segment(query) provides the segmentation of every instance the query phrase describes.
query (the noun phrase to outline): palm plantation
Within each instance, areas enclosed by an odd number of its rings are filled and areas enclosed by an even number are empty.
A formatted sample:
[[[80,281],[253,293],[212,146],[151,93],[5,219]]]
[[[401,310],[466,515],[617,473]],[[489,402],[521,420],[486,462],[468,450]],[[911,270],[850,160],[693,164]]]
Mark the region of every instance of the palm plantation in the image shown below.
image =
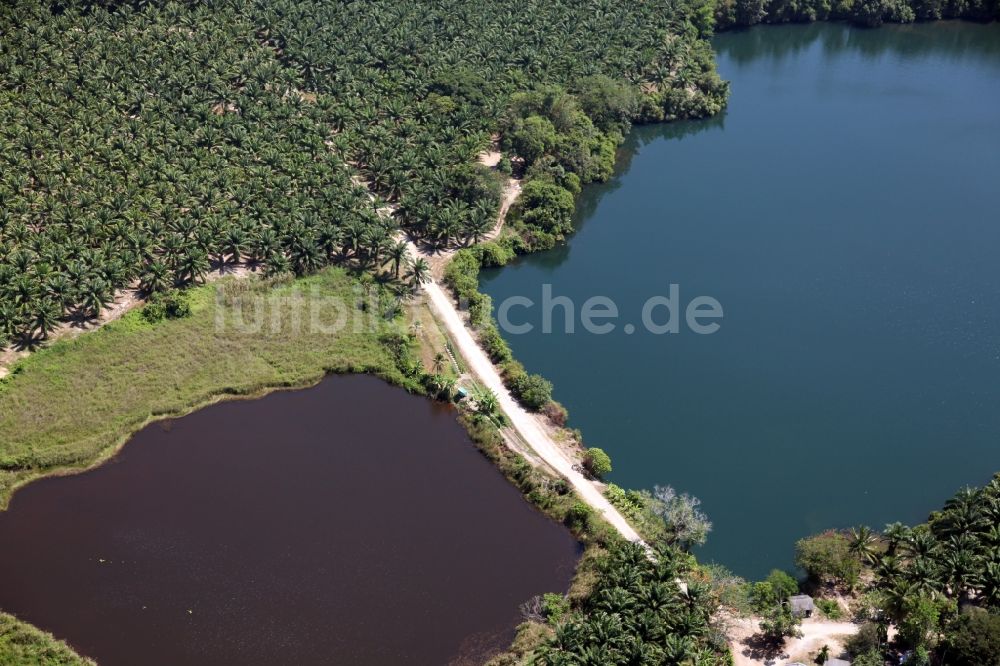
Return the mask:
[[[392,239],[399,224],[426,242],[445,245],[478,240],[491,228],[499,204],[501,179],[474,160],[500,125],[513,93],[547,82],[570,86],[596,73],[622,79],[635,87],[656,81],[646,103],[664,115],[697,115],[696,104],[682,110],[668,90],[672,80],[699,78],[691,97],[724,94],[711,68],[711,51],[698,33],[681,29],[695,17],[686,5],[663,1],[626,7],[609,0],[545,3],[526,13],[513,0],[489,5],[442,3],[416,6],[384,0],[364,3],[244,0],[186,1],[68,0],[58,3],[17,0],[0,7],[0,25],[13,27],[0,41],[0,327],[3,341],[51,332],[52,314],[96,318],[122,288],[133,286],[148,294],[201,281],[212,269],[246,260],[267,273],[308,273],[329,262],[349,262],[373,271],[389,261],[395,280],[409,267],[407,253]],[[665,65],[679,75],[662,79]]]

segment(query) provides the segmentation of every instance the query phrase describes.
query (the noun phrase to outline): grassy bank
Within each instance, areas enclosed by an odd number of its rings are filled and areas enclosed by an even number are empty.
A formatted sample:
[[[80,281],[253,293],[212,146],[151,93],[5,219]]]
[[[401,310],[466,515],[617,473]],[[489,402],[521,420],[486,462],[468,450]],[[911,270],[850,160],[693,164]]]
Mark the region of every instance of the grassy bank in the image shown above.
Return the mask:
[[[63,642],[56,639],[50,634],[43,632],[4,613],[0,613],[0,666],[93,666],[94,662],[79,656]]]
[[[111,455],[131,433],[153,418],[184,413],[224,395],[255,395],[269,388],[301,386],[316,382],[327,372],[371,372],[413,389],[414,383],[399,368],[398,349],[384,343],[401,324],[390,320],[393,302],[374,303],[378,287],[364,287],[341,269],[329,269],[311,277],[282,284],[247,281],[200,287],[189,292],[191,316],[149,324],[139,310],[97,331],[58,343],[24,359],[0,385],[0,501],[5,506],[15,488],[29,479],[57,470],[87,467]],[[331,331],[340,318],[345,323],[335,332]]]

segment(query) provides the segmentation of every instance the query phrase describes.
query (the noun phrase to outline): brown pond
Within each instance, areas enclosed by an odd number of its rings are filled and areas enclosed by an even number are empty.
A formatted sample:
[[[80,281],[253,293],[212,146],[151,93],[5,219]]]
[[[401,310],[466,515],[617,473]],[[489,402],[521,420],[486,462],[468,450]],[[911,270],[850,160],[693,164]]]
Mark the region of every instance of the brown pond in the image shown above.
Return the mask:
[[[220,403],[183,418],[152,424],[137,434],[115,459],[98,468],[76,476],[44,479],[17,492],[8,511],[0,514],[0,608],[54,633],[102,664],[440,664],[456,661],[478,662],[507,645],[519,620],[518,605],[537,593],[566,590],[580,549],[568,532],[533,509],[474,447],[449,407],[411,396],[370,376],[330,377],[312,389],[275,393],[258,400]]]

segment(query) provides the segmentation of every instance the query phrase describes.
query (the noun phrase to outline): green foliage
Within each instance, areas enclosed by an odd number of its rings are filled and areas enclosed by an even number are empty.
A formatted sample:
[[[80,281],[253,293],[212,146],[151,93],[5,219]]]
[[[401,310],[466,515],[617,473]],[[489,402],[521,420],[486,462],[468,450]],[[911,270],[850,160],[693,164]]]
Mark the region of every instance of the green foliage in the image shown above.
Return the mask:
[[[772,586],[778,601],[785,601],[789,597],[798,594],[799,590],[798,582],[790,575],[784,571],[775,569],[771,571],[766,580]]]
[[[543,604],[543,612],[546,619],[549,623],[555,624],[561,621],[570,609],[569,601],[564,595],[553,593],[545,593],[542,598]]]
[[[576,83],[576,95],[584,112],[601,131],[625,133],[629,129],[632,119],[636,117],[639,109],[639,95],[637,90],[623,81],[613,79],[605,75],[594,75],[586,78]]]
[[[851,587],[857,583],[861,568],[857,557],[851,553],[848,538],[840,532],[831,530],[821,534],[799,540],[796,544],[796,564],[808,573],[810,578],[819,582],[833,582]]]
[[[948,629],[940,652],[948,666],[1000,666],[1000,615],[979,610],[973,610],[973,612],[963,613]]]
[[[601,449],[596,447],[591,447],[586,450],[585,457],[585,465],[588,471],[596,477],[601,478],[609,474],[612,470],[611,460],[607,453]]]
[[[787,604],[781,603],[773,606],[763,614],[760,624],[760,630],[763,636],[772,641],[779,641],[787,637],[794,637],[800,635],[801,618],[795,617]]]
[[[549,119],[538,115],[532,115],[525,118],[517,118],[505,134],[507,146],[524,160],[525,164],[529,166],[546,154],[552,151],[558,143],[558,137],[555,127]]]
[[[519,401],[523,405],[530,410],[537,411],[541,409],[551,401],[553,384],[538,374],[529,375],[525,373],[508,383],[513,394]]]
[[[850,654],[855,657],[873,653],[881,655],[881,650],[885,642],[883,629],[871,621],[861,625],[857,633],[847,639],[845,647]]]
[[[749,589],[749,597],[751,606],[755,612],[762,614],[770,610],[776,605],[780,603],[780,599],[771,583],[766,581],[760,581],[752,584]]]
[[[854,656],[852,663],[853,666],[885,666],[886,659],[880,650],[872,650],[861,653]]]
[[[706,587],[696,582],[689,582],[686,595],[676,581],[686,579],[691,571],[691,559],[674,549],[663,549],[654,563],[643,549],[633,544],[616,541],[605,556],[598,561],[595,581],[591,592],[582,602],[578,612],[568,616],[545,645],[536,651],[533,662],[543,666],[562,664],[702,664],[706,666],[721,666],[726,663],[728,651],[723,644],[714,642],[711,619],[716,607]]]
[[[787,602],[788,598],[798,593],[799,587],[795,579],[785,572],[775,569],[769,575],[765,581],[755,583],[749,587],[749,599],[752,607],[757,613],[766,614],[772,611],[775,606],[779,606]]]
[[[7,614],[0,612],[0,666],[93,666],[94,662],[79,656],[63,642],[56,639],[51,635],[26,624]]]
[[[923,595],[909,596],[903,600],[903,617],[897,628],[899,637],[903,644],[909,647],[929,647],[931,640],[935,638],[942,613],[947,611],[947,602],[943,600],[935,600]]]
[[[816,599],[815,603],[817,608],[819,609],[823,616],[831,620],[837,621],[843,618],[844,613],[837,601],[832,599]]]
[[[575,502],[566,513],[565,524],[575,531],[586,532],[590,527],[591,521],[593,517],[593,509],[588,505],[581,502]]]
[[[142,315],[149,323],[155,323],[165,318],[174,319],[184,318],[191,314],[190,304],[186,296],[177,290],[170,290],[165,292],[154,292],[142,310]]]
[[[533,242],[534,249],[542,249],[553,244],[572,230],[572,217],[575,205],[572,192],[557,184],[539,179],[534,179],[525,184],[522,189],[522,193],[511,212],[512,221],[516,224],[526,225],[541,239]]]
[[[909,657],[903,662],[904,666],[931,666],[931,659],[930,652],[924,646],[919,646],[913,650]]]
[[[512,360],[512,353],[506,342],[493,324],[489,324],[480,329],[479,334],[479,339],[480,343],[493,362],[501,364]]]

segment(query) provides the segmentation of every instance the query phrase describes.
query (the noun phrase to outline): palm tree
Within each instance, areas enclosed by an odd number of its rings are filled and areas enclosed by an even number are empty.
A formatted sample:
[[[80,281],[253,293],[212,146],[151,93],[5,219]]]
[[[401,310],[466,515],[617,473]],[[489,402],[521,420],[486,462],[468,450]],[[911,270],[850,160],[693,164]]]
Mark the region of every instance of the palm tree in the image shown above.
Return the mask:
[[[49,299],[45,299],[38,304],[33,313],[30,324],[29,335],[33,337],[37,335],[44,340],[58,325],[63,313],[61,308],[53,301]]]
[[[392,262],[395,277],[398,281],[400,274],[401,266],[407,262],[409,258],[409,248],[405,241],[399,240],[388,248],[388,259]]]
[[[877,547],[878,539],[871,529],[866,526],[851,529],[849,547],[851,552],[862,561],[869,564],[874,563],[877,557],[878,551]]]
[[[408,272],[408,276],[412,287],[416,290],[423,284],[430,280],[430,267],[424,258],[418,258],[411,263]]]
[[[159,261],[153,261],[147,265],[145,270],[140,278],[139,287],[142,292],[146,294],[150,294],[167,290],[171,285],[171,279],[169,271],[166,265]]]
[[[440,373],[443,369],[445,362],[447,358],[443,352],[437,352],[434,357],[433,362],[433,369],[435,373]]]
[[[103,309],[113,301],[113,292],[110,284],[102,279],[98,278],[89,281],[83,289],[82,296],[82,309],[94,318],[98,317]]]
[[[482,386],[478,386],[473,395],[473,399],[476,404],[476,408],[477,412],[491,419],[497,412],[499,408],[499,401],[497,395],[491,389]]]

